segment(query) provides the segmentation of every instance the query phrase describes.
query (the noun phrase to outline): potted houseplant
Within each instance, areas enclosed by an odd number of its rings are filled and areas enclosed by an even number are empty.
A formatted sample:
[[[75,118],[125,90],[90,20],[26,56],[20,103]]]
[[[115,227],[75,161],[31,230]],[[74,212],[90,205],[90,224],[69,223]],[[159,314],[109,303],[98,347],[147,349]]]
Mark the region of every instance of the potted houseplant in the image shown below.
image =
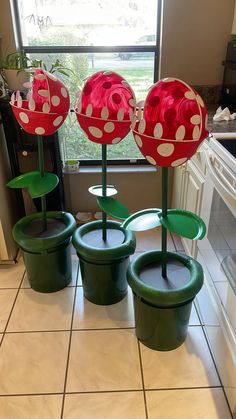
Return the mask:
[[[143,344],[155,350],[173,350],[183,343],[186,337],[192,302],[195,296],[201,288],[203,283],[203,271],[201,266],[195,259],[181,253],[167,251],[167,230],[194,240],[203,238],[206,230],[204,222],[197,216],[191,212],[177,209],[168,209],[167,205],[168,167],[175,167],[182,164],[193,155],[201,142],[206,138],[208,133],[205,128],[206,116],[206,111],[203,101],[196,91],[180,80],[169,78],[160,81],[151,88],[144,104],[144,109],[138,109],[138,117],[132,124],[133,135],[140,150],[146,159],[152,164],[162,167],[162,209],[154,208],[140,211],[128,217],[123,223],[123,227],[135,231],[162,226],[162,250],[150,251],[140,255],[130,264],[127,273],[128,282],[133,292],[136,329],[136,334]],[[106,205],[108,214],[113,213],[118,204],[112,197]]]
[[[29,87],[28,85],[30,78],[30,73],[36,68],[41,68],[51,74],[55,74],[56,73],[61,74],[67,77],[73,73],[73,70],[70,69],[62,64],[59,59],[55,59],[57,60],[51,64],[50,68],[48,68],[44,61],[39,59],[35,59],[31,60],[27,55],[24,50],[20,50],[12,53],[6,54],[2,60],[0,66],[1,72],[4,79],[9,89],[9,90],[18,91],[25,90]]]
[[[73,235],[73,244],[79,257],[84,295],[87,299],[96,304],[105,305],[113,304],[123,299],[127,292],[126,272],[130,256],[135,250],[135,238],[133,233],[123,228],[119,222],[108,220],[103,210],[102,220],[88,223],[79,227]],[[126,136],[130,129],[130,121],[135,108],[135,99],[131,88],[121,76],[113,72],[100,71],[89,78],[85,84],[75,110],[79,124],[91,141],[102,144],[102,184],[90,187],[88,191],[97,197],[98,202],[117,193],[113,185],[107,185],[107,169],[106,156],[108,144],[117,144]],[[124,219],[130,214],[125,211]]]
[[[12,53],[6,54],[2,60],[0,66],[2,75],[10,91],[11,90],[21,90],[25,89],[24,87],[24,83],[29,82],[30,74],[23,70],[28,69],[30,60],[29,58],[23,50],[20,51],[17,51]]]
[[[58,130],[66,118],[69,108],[69,94],[64,84],[54,76],[41,69],[34,69],[32,84],[32,89],[28,93],[25,101],[18,92],[11,95],[11,104],[14,115],[21,126],[27,133],[34,134],[38,144],[38,152],[39,170],[23,174],[11,180],[7,185],[12,188],[28,188],[29,193],[32,198],[41,198],[41,212],[28,215],[17,222],[13,229],[13,236],[22,251],[29,281],[32,288],[40,292],[53,292],[64,288],[70,281],[72,276],[70,248],[71,237],[76,224],[74,218],[71,214],[61,211],[46,211],[46,202],[45,195],[53,190],[58,185],[58,178],[55,174],[44,172],[43,135],[51,135]]]

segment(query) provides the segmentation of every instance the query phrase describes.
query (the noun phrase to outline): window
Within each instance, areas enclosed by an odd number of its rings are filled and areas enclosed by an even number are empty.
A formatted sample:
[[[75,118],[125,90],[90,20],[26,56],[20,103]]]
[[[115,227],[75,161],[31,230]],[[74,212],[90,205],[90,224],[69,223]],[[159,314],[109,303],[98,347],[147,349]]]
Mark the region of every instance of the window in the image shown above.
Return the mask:
[[[18,40],[19,46],[27,52],[31,59],[42,59],[48,69],[57,58],[64,66],[73,69],[74,74],[63,79],[70,92],[72,109],[75,102],[75,93],[85,78],[97,71],[103,69],[114,70],[123,76],[131,85],[138,101],[144,99],[150,86],[157,80],[159,56],[160,22],[160,14],[161,0],[118,0],[38,0],[13,0]],[[80,129],[72,111],[59,131],[60,142],[62,153],[65,159],[76,159],[88,161],[101,160],[101,145],[88,141],[84,133]],[[108,147],[108,158],[117,162],[128,160],[136,161],[143,158],[130,135],[116,146]]]

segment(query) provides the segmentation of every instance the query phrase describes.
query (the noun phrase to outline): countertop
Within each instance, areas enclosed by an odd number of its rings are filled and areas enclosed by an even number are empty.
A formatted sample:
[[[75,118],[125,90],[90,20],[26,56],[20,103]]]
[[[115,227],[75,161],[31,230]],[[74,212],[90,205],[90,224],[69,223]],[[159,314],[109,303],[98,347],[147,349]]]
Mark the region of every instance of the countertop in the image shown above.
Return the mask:
[[[209,131],[209,133],[230,133],[235,132],[235,137],[236,135],[236,118],[235,120],[225,121],[221,121],[217,122],[213,121],[213,117],[219,105],[215,104],[217,105],[213,105],[207,106],[208,120],[207,128]]]

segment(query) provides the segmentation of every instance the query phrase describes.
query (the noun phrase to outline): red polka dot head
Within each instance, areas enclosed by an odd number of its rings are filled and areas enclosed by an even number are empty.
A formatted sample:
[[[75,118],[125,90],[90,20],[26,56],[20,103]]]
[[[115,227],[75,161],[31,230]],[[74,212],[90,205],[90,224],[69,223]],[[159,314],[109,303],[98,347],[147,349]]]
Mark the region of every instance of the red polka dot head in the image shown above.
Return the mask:
[[[117,73],[110,71],[99,71],[91,76],[86,82],[79,98],[76,110],[76,116],[81,127],[91,141],[103,144],[116,144],[122,140],[128,133],[130,129],[130,125],[134,117],[135,109],[136,105],[134,93],[128,83]]]
[[[206,128],[206,121],[207,117],[206,108],[202,99],[195,90],[182,81],[174,78],[166,78],[153,85],[147,96],[143,110],[133,127],[133,132],[135,140],[140,150],[146,159],[152,164],[166,167],[170,166],[175,167],[182,164],[190,158],[196,151],[200,144],[208,135]]]
[[[68,90],[64,84],[53,75],[40,68],[35,70],[33,75],[32,86],[28,92],[26,100],[23,100],[18,92],[12,95],[11,104],[14,115],[21,126],[27,133],[39,135],[50,135],[57,131],[64,121],[68,113],[70,103]]]

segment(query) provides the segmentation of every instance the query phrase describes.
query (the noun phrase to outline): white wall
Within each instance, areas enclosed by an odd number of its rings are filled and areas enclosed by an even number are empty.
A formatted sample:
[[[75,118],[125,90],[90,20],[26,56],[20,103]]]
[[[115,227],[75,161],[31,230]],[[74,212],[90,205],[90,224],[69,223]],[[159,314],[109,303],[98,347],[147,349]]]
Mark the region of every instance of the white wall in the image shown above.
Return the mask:
[[[173,76],[185,80],[187,83],[195,85],[217,85],[222,83],[223,71],[222,61],[225,58],[227,43],[230,37],[234,12],[234,6],[235,0],[163,0],[163,32],[161,73],[161,77]]]

